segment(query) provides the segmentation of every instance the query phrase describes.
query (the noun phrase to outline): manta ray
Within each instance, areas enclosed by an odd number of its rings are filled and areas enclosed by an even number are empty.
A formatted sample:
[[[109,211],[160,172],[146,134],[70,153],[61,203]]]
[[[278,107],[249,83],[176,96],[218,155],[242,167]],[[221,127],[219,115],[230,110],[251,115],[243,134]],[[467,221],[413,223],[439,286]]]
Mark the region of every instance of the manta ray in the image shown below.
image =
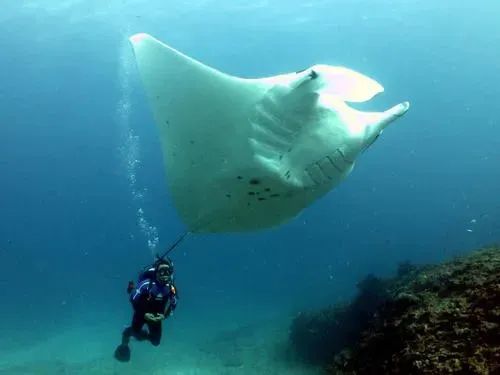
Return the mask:
[[[175,208],[190,232],[205,233],[255,231],[279,226],[294,218],[315,201],[329,192],[352,172],[357,157],[374,142],[389,124],[407,112],[410,103],[403,102],[383,112],[365,112],[354,109],[348,104],[368,101],[385,89],[375,80],[346,67],[318,64],[301,71],[260,78],[242,78],[223,73],[192,58],[142,32],[130,38],[141,79],[147,95],[160,136],[169,191]]]

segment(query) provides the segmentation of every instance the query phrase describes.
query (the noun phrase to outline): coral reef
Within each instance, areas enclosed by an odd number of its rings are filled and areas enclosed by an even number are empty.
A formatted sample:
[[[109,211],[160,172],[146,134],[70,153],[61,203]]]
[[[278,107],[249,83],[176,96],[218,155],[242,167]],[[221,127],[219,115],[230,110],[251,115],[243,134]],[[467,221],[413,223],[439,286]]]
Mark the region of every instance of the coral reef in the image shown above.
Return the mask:
[[[293,320],[290,332],[290,341],[295,354],[304,361],[313,364],[326,364],[331,361],[332,354],[341,350],[346,346],[354,345],[359,340],[361,332],[368,327],[375,309],[389,297],[386,283],[370,274],[357,285],[358,289],[358,294],[354,301],[349,304],[328,307],[318,312],[301,312]]]
[[[364,315],[368,319],[360,325],[361,330],[350,337],[358,336],[355,341],[336,342],[327,349],[321,348],[322,353],[330,352],[330,363],[327,367],[327,373],[340,375],[389,374],[500,374],[500,247],[492,246],[477,251],[466,257],[459,258],[441,265],[416,267],[406,263],[401,265],[397,277],[379,282],[380,298],[367,304],[373,308]],[[332,310],[332,321],[339,320],[340,316]],[[351,320],[337,323],[353,327]],[[355,311],[355,302],[345,308]]]

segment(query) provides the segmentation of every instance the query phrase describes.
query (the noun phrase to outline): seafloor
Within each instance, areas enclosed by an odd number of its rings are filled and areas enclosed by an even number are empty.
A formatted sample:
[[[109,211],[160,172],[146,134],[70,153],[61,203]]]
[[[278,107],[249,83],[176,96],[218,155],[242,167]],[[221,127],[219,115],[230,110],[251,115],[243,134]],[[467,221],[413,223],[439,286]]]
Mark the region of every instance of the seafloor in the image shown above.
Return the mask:
[[[119,363],[113,357],[113,350],[119,342],[120,332],[116,317],[105,315],[91,319],[84,324],[79,322],[45,338],[29,344],[15,334],[1,337],[0,350],[0,375],[7,375],[119,375],[134,375],[138,374],[159,375],[279,375],[283,374],[298,375],[312,375],[321,373],[320,369],[308,366],[298,362],[290,361],[287,349],[289,321],[263,316],[245,320],[242,315],[232,311],[227,315],[212,321],[197,322],[193,317],[185,318],[179,317],[164,328],[164,335],[160,347],[154,347],[146,342],[131,341],[132,357],[130,363]]]
[[[500,374],[500,246],[492,246],[475,251],[467,256],[439,265],[417,267],[407,263],[400,265],[398,275],[391,279],[380,279],[370,276],[360,283],[358,296],[348,304],[327,308],[321,311],[298,315],[292,325],[291,342],[300,357],[306,362],[324,365],[328,373],[337,375],[418,374]]]
[[[358,285],[359,292],[352,301],[313,312],[301,313],[292,320],[279,313],[259,312],[246,307],[240,311],[220,311],[212,317],[200,311],[193,316],[179,316],[164,328],[164,337],[159,348],[140,342],[132,342],[132,361],[125,364],[119,363],[111,356],[119,338],[119,321],[127,321],[129,311],[120,316],[101,311],[74,313],[74,323],[50,332],[43,326],[29,338],[22,327],[4,327],[0,333],[0,375],[118,374],[183,375],[282,375],[310,375],[324,373],[341,375],[414,374],[500,374],[500,246],[492,246],[440,265],[416,266],[406,263],[400,265],[397,276],[385,280],[370,275]]]

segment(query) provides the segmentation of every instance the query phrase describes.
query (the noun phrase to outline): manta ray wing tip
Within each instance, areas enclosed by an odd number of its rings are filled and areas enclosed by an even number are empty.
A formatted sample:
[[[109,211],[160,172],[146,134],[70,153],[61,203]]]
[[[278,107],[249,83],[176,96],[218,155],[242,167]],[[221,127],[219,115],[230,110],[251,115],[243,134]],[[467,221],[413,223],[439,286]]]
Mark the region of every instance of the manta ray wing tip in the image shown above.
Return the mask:
[[[401,103],[388,110],[388,111],[392,116],[396,117],[400,117],[404,115],[409,110],[410,106],[410,105],[409,101],[405,101]]]
[[[149,38],[149,35],[145,33],[138,33],[133,35],[129,38],[132,44],[137,44],[144,40],[145,39]]]

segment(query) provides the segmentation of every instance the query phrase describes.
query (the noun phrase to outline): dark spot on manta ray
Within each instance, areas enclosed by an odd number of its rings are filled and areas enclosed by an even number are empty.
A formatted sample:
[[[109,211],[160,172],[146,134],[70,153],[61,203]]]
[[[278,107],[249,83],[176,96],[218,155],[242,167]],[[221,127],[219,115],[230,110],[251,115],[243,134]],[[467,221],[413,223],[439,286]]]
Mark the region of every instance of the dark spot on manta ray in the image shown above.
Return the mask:
[[[194,145],[193,144],[195,143],[194,140],[190,140],[190,144]]]
[[[312,80],[316,79],[318,76],[318,75],[314,70],[310,70],[312,71],[309,74],[309,76],[311,79]]]
[[[249,183],[252,185],[256,185],[260,184],[260,180],[256,178],[251,178],[253,179],[250,179]]]
[[[251,196],[255,195],[255,192],[251,191],[250,191],[249,190],[248,195],[253,195]]]
[[[239,180],[243,179],[243,177],[241,176],[237,176],[238,181]]]
[[[171,124],[169,122],[169,120],[165,120],[165,124],[167,125]]]
[[[265,189],[266,192],[270,192],[272,190],[269,188],[265,188]]]
[[[260,197],[258,199],[259,201],[263,201],[267,199],[266,198]]]
[[[227,194],[225,195],[227,198],[231,198],[231,194]]]
[[[273,197],[278,197],[281,195],[277,193],[273,193],[275,194],[271,194],[270,197],[275,198]]]

